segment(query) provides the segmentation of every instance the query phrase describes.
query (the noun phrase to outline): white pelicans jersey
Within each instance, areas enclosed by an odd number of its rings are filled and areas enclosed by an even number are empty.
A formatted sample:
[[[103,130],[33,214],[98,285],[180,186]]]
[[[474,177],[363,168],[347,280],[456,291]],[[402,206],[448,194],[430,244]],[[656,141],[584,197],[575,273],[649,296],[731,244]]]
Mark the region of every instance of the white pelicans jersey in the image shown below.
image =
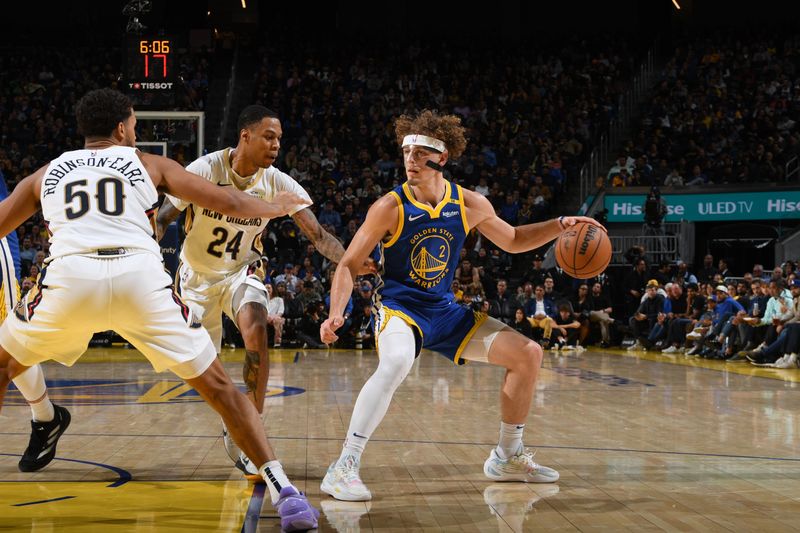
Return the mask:
[[[139,250],[151,252],[161,258],[160,248],[154,237],[155,233],[153,223],[158,200],[157,190],[138,156],[135,147],[114,146],[103,149],[82,149],[64,153],[49,164],[42,178],[40,199],[44,218],[50,233],[50,255],[48,262],[58,257],[75,254],[101,256],[128,253]]]
[[[210,209],[198,207],[168,195],[171,203],[180,210],[187,210],[185,227],[187,235],[181,250],[181,261],[197,273],[212,274],[227,276],[237,272],[243,267],[260,258],[262,254],[260,236],[270,219],[264,218],[242,218],[220,214]],[[231,167],[231,147],[202,156],[187,166],[187,170],[201,176],[220,187],[235,187],[249,195],[269,201],[280,191],[291,191],[311,202],[309,195],[293,178],[273,167],[259,169],[252,177],[241,177]],[[307,206],[298,206],[291,215]]]

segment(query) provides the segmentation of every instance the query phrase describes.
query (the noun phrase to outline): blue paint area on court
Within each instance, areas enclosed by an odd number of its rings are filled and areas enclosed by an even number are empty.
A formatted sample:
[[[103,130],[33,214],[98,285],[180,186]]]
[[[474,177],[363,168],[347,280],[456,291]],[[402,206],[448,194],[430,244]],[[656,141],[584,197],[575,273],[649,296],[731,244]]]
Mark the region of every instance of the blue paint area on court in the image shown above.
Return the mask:
[[[16,504],[11,505],[15,507],[20,507],[41,504],[48,503],[75,498],[75,496],[63,496],[61,497],[44,500],[20,503]]]
[[[241,533],[254,533],[257,529],[264,498],[266,491],[266,485],[262,484],[255,484],[241,530]]]
[[[120,380],[104,379],[96,380],[87,379],[83,380],[47,380],[49,396],[52,400],[61,405],[107,405],[175,403],[203,402],[197,391],[179,380],[148,379],[140,380]],[[278,387],[268,386],[267,397],[285,397],[304,393],[305,389],[294,387]],[[28,405],[12,382],[5,399],[5,405]],[[246,387],[239,384],[239,389],[246,394]]]
[[[115,488],[123,485],[132,480],[132,475],[128,471],[118,467],[101,463],[89,461],[56,457],[55,456],[54,461],[63,461],[88,465],[95,467],[103,468],[114,472],[118,477],[118,479],[107,486],[107,488]],[[12,454],[0,453],[0,456],[17,457],[21,457],[21,454]],[[34,481],[9,481],[12,482],[22,482],[20,483],[32,482],[41,483],[41,479]]]
[[[604,374],[581,368],[551,367],[548,369],[559,374],[570,377],[575,377],[583,381],[601,383],[610,386],[641,385],[648,387],[654,387],[657,385],[650,383],[645,383],[621,376],[610,374]]]

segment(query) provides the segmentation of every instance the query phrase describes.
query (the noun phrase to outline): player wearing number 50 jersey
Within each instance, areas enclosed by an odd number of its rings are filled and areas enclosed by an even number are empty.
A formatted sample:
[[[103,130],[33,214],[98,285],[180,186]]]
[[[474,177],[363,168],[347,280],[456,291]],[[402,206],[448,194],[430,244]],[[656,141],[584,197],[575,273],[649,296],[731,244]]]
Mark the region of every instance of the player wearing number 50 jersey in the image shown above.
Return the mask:
[[[210,334],[218,353],[221,347],[223,312],[234,321],[242,334],[246,350],[243,375],[250,399],[261,413],[269,374],[268,341],[266,332],[268,296],[262,280],[264,274],[251,266],[261,261],[261,234],[269,222],[268,218],[231,217],[169,196],[159,210],[158,223],[161,231],[182,212],[186,211],[186,237],[181,250],[177,285],[181,295]],[[282,130],[277,114],[263,106],[251,105],[242,110],[238,120],[239,139],[236,147],[213,152],[192,162],[186,169],[204,177],[220,190],[235,189],[268,202],[280,191],[292,192],[311,202],[307,192],[291,177],[272,166],[278,155]],[[322,228],[311,209],[305,206],[299,206],[289,213],[302,231],[325,257],[335,262],[340,260],[344,252],[341,242]],[[235,464],[249,477],[258,480],[257,473],[246,457],[235,450],[224,431],[226,448]]]

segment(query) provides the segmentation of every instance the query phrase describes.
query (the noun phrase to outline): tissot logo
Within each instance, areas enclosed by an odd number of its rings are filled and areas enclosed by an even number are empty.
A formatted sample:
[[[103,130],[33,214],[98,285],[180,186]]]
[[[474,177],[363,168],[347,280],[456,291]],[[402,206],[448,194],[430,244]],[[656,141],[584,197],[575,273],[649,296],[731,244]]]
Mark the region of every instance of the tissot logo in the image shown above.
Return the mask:
[[[130,89],[137,90],[170,90],[173,86],[173,82],[129,82],[128,84]]]

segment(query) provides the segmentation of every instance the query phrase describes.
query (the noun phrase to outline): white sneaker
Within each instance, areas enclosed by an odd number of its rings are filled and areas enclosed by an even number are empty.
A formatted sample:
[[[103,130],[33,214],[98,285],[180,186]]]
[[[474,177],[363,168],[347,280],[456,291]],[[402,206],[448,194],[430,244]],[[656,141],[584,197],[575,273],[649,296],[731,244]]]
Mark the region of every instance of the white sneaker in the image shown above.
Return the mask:
[[[662,350],[661,352],[666,354],[670,354],[678,352],[678,348],[674,346],[670,345],[670,346]]]
[[[346,501],[367,501],[372,499],[371,493],[359,476],[359,464],[349,456],[344,465],[339,465],[338,461],[331,464],[320,486],[321,491],[339,500]]]
[[[698,340],[702,337],[702,333],[698,331],[694,330],[693,331],[687,334],[686,337],[687,340]]]
[[[576,347],[571,345],[566,345],[562,347],[562,351],[576,351]]]
[[[577,345],[575,348],[577,353],[582,353],[587,350],[584,346],[580,345]]]
[[[494,447],[484,465],[484,472],[487,477],[495,481],[518,481],[536,483],[551,483],[559,480],[559,474],[556,470],[537,464],[533,459],[535,452],[526,452],[521,447],[519,453],[505,460],[500,458]]]
[[[793,353],[782,356],[782,358],[775,362],[774,367],[782,369],[795,368],[797,367],[797,354]]]
[[[637,340],[635,343],[627,348],[627,351],[634,351],[641,350],[643,349],[643,345]]]

